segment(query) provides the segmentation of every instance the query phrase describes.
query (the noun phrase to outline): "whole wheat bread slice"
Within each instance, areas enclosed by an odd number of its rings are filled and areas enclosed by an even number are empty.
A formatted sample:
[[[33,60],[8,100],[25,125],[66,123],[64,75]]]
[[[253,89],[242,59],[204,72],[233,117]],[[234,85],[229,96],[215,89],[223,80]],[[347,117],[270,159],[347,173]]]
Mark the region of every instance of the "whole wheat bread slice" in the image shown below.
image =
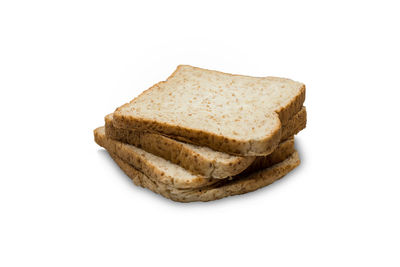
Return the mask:
[[[206,186],[217,182],[222,179],[214,179],[194,174],[187,170],[160,157],[154,155],[134,146],[130,145],[111,139],[106,136],[104,127],[100,127],[94,130],[94,134],[96,143],[108,150],[110,153],[115,154],[120,158],[127,162],[148,176],[151,177],[164,184],[170,185],[176,188],[197,188]],[[248,167],[253,170],[266,167],[285,158],[294,151],[294,139],[291,138],[280,144],[276,150],[260,162],[256,161]]]
[[[105,117],[105,129],[107,137],[138,147],[148,152],[168,160],[194,173],[207,177],[219,179],[236,175],[242,172],[246,169],[256,160],[257,156],[236,156],[213,150],[211,148],[184,143],[158,134],[118,128],[113,126],[113,115],[110,114]],[[306,110],[304,106],[300,111],[291,118],[283,125],[281,139],[284,140],[296,134],[306,127]],[[260,162],[264,157],[262,156],[256,161]]]
[[[156,132],[199,145],[209,147],[215,150],[233,154],[246,156],[267,155],[271,153],[281,140],[282,131],[281,126],[285,123],[300,110],[305,99],[305,85],[288,79],[273,77],[254,77],[235,75],[188,66],[181,64],[167,80],[156,84],[128,103],[116,109],[113,116],[113,123],[116,128],[134,129],[145,131]]]
[[[183,202],[206,201],[215,200],[230,196],[242,194],[253,191],[268,185],[283,177],[301,163],[297,152],[295,151],[284,160],[271,166],[268,168],[245,175],[240,175],[232,180],[227,179],[221,180],[217,183],[202,188],[190,189],[179,189],[162,183],[156,179],[146,175],[116,155],[117,154],[110,153],[111,156],[119,166],[133,181],[135,185],[147,188],[154,192],[174,201]]]

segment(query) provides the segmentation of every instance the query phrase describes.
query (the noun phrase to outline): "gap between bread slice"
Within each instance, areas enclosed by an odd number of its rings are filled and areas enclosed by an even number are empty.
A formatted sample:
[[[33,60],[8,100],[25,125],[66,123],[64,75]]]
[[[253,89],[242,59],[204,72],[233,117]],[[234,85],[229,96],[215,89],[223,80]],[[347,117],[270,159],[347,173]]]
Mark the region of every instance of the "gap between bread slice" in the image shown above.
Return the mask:
[[[114,126],[118,128],[133,129],[160,133],[171,136],[178,137],[195,144],[212,148],[218,151],[245,156],[268,155],[273,151],[281,139],[282,125],[300,110],[305,99],[305,85],[285,78],[269,77],[254,77],[230,74],[188,66],[178,66],[175,72],[165,81],[156,84],[128,103],[118,108],[114,113]]]
[[[115,154],[145,174],[158,180],[159,182],[173,186],[177,188],[194,188],[203,187],[217,182],[222,179],[215,179],[195,174],[169,161],[145,151],[132,145],[127,144],[108,138],[105,134],[105,127],[100,127],[94,130],[95,142],[111,153]],[[289,138],[289,139],[281,143],[275,151],[271,155],[264,157],[260,157],[259,161],[254,161],[249,169],[254,170],[268,166],[282,160],[294,151],[294,138]]]
[[[228,154],[223,152],[219,152],[207,147],[190,144],[173,139],[159,134],[118,128],[113,126],[113,114],[110,114],[105,117],[105,126],[106,136],[112,139],[136,146],[150,153],[168,160],[194,173],[207,177],[221,179],[239,174],[251,165],[259,157],[253,156],[237,156]],[[294,135],[306,127],[307,116],[305,107],[301,107],[303,108],[291,118],[287,120],[282,129],[281,142]],[[262,158],[265,156],[259,156]]]
[[[200,188],[179,189],[173,186],[162,183],[156,178],[148,176],[131,165],[115,154],[109,152],[111,156],[114,160],[124,172],[128,176],[132,179],[135,185],[147,188],[154,192],[174,201],[183,202],[206,201],[210,201],[220,199],[225,197],[247,193],[259,189],[272,183],[286,175],[300,164],[300,160],[297,151],[295,151],[285,159],[265,169],[251,173],[252,174],[240,175],[232,180],[227,179],[221,180],[217,183]]]

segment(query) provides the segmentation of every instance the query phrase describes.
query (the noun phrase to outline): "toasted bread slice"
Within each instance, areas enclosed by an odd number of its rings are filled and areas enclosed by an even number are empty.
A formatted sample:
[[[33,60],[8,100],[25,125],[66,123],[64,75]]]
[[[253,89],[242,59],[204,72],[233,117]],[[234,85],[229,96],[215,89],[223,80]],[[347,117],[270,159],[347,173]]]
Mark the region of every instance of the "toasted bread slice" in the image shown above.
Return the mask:
[[[219,180],[219,182],[202,188],[188,189],[179,189],[161,182],[157,179],[146,175],[142,172],[138,170],[115,154],[110,153],[111,156],[119,166],[133,181],[135,185],[147,188],[154,192],[174,201],[183,202],[206,201],[215,200],[230,196],[242,194],[253,191],[268,185],[283,177],[301,163],[297,152],[295,150],[292,154],[282,161],[273,165],[268,168],[245,175],[240,175],[231,180],[229,179]]]
[[[254,156],[237,156],[213,150],[211,148],[184,143],[156,133],[142,132],[135,130],[129,130],[113,127],[113,115],[110,114],[105,117],[105,129],[107,137],[138,147],[150,153],[168,160],[194,173],[207,177],[219,179],[239,174],[252,165],[254,161],[261,162],[266,157],[262,156],[258,157]],[[300,111],[291,118],[283,125],[281,138],[284,140],[296,134],[306,127],[306,110],[304,106]]]
[[[253,77],[230,74],[182,65],[165,81],[158,83],[147,90],[130,102],[118,108],[113,115],[113,123],[116,128],[133,129],[159,133],[226,153],[247,156],[268,155],[274,150],[281,140],[283,125],[300,110],[305,99],[305,85],[288,79],[273,77]]]

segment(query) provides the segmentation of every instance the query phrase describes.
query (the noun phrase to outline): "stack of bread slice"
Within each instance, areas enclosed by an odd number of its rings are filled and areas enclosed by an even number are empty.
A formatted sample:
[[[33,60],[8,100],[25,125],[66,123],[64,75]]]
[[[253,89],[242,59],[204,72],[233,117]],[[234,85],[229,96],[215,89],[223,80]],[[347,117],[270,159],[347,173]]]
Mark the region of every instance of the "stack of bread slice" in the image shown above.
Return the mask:
[[[175,201],[185,202],[214,200],[229,196],[250,192],[272,183],[281,178],[300,164],[299,156],[294,147],[294,135],[306,127],[306,111],[303,105],[305,98],[305,85],[288,79],[273,77],[254,77],[228,74],[184,65],[180,65],[167,80],[156,84],[131,101],[105,117],[105,125],[94,130],[95,141],[107,150],[116,163],[136,184]]]

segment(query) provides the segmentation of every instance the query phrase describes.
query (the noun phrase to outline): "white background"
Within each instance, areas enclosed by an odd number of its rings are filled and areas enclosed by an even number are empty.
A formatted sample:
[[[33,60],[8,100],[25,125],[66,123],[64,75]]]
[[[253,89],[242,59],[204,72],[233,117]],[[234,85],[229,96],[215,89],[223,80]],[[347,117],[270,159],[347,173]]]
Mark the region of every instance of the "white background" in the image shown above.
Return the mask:
[[[0,93],[1,124],[0,233],[0,266],[301,266],[400,266],[400,216],[399,133],[400,15],[395,1],[218,1],[0,1]],[[256,192],[207,203],[176,203],[133,185],[104,151],[94,143],[92,130],[103,124],[103,117],[153,84],[168,77],[179,63],[234,73],[261,76],[281,76],[304,82],[307,88],[308,127],[295,139],[303,163],[279,182]]]

